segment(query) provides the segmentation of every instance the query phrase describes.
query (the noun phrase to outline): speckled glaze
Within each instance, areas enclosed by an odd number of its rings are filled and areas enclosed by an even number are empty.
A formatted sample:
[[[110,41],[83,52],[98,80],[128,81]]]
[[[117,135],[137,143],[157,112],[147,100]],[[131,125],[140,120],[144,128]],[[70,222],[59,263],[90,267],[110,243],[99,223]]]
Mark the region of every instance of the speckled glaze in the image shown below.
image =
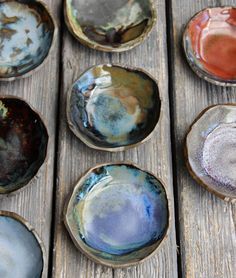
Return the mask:
[[[92,169],[81,178],[75,187],[65,211],[65,222],[75,244],[89,257],[97,262],[114,267],[124,267],[139,263],[152,254],[158,247],[167,233],[169,222],[169,216],[168,201],[165,189],[162,183],[154,176],[150,173],[146,172],[131,164],[120,163],[116,164],[107,164],[98,166]]]
[[[89,0],[85,1],[81,0],[65,0],[65,19],[69,29],[76,38],[82,43],[95,49],[111,52],[117,52],[129,50],[142,42],[150,32],[156,21],[156,12],[151,0],[141,1],[143,0],[118,0],[114,1],[102,0]]]
[[[236,199],[236,118],[236,104],[232,104],[228,105],[217,105],[209,108],[203,111],[192,126],[190,131],[187,136],[186,143],[187,166],[195,179],[209,190],[225,200],[229,200]]]
[[[158,122],[160,115],[161,102],[159,96],[158,85],[151,76],[138,69],[131,69],[113,65],[100,65],[91,68],[81,75],[79,79],[74,84],[68,95],[67,113],[69,125],[72,130],[84,143],[93,148],[109,151],[121,151],[125,149],[136,145],[148,139],[155,128]]]
[[[212,8],[208,8],[203,10],[198,13],[191,19],[186,27],[183,37],[183,43],[186,56],[190,65],[199,76],[212,83],[217,85],[228,86],[236,86],[236,7],[216,7]]]
[[[9,212],[0,211],[0,277],[5,278],[24,278],[28,277],[33,278],[38,278],[42,277],[44,264],[44,249],[40,240],[37,235],[26,221],[15,213]]]
[[[43,63],[48,54],[53,42],[56,27],[54,20],[44,4],[38,1],[17,0],[13,1],[1,1],[0,4],[0,80],[2,79],[8,81],[14,80],[16,78],[25,77],[32,73],[33,70]]]
[[[36,174],[46,158],[48,139],[48,134],[46,128],[39,115],[24,101],[18,98],[12,97],[0,97],[0,159],[1,163],[0,172],[0,194],[10,193],[23,187],[29,183],[30,181]]]

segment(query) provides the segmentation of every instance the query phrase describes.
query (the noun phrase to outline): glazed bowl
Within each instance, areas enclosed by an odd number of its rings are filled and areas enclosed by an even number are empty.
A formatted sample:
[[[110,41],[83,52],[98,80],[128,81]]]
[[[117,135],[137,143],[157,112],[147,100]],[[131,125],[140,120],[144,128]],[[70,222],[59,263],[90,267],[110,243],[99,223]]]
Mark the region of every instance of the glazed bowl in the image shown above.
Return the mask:
[[[160,114],[161,104],[157,82],[147,73],[140,69],[129,68],[116,65],[99,65],[86,70],[73,85],[68,94],[67,107],[67,115],[69,126],[76,136],[91,148],[108,151],[121,151],[136,146],[150,138],[159,120]]]
[[[56,27],[54,19],[44,3],[40,1],[16,0],[8,0],[4,1],[0,1],[0,38],[1,42],[0,47],[0,80],[9,81],[20,78],[29,76],[42,65],[48,56],[53,44],[56,32]]]
[[[89,0],[85,1],[81,0],[65,0],[65,5],[64,10],[66,23],[70,31],[81,43],[94,49],[109,52],[119,52],[129,50],[143,42],[147,36],[148,36],[156,22],[156,11],[152,0],[141,1],[139,0],[118,0],[114,1],[102,0]]]
[[[161,243],[166,236],[169,225],[169,211],[167,194],[163,183],[152,174],[143,170],[132,164],[126,163],[115,163],[113,164],[103,164],[91,169],[77,182],[69,201],[65,209],[65,224],[76,246],[88,257],[98,263],[115,268],[122,267],[126,267],[140,263],[157,252]]]
[[[12,212],[0,211],[0,256],[0,277],[8,278],[12,277],[16,278],[29,277],[33,277],[37,278],[44,277],[43,275],[45,259],[45,251],[42,242],[34,230],[23,218],[16,214]]]
[[[216,85],[227,86],[236,86],[236,7],[215,7],[213,8],[207,8],[199,12],[190,20],[185,29],[183,36],[183,42],[185,54],[188,62],[196,74],[200,77]]]
[[[236,104],[223,104],[209,107],[202,112],[197,118],[191,127],[186,137],[185,154],[188,168],[190,173],[197,182],[208,190],[226,201],[230,201],[236,199],[236,170],[235,172],[236,163]]]
[[[25,101],[15,97],[4,96],[0,96],[0,158],[1,162],[0,173],[0,194],[10,193],[23,187],[29,183],[37,173],[46,158],[48,141],[48,135],[46,127],[40,117]]]

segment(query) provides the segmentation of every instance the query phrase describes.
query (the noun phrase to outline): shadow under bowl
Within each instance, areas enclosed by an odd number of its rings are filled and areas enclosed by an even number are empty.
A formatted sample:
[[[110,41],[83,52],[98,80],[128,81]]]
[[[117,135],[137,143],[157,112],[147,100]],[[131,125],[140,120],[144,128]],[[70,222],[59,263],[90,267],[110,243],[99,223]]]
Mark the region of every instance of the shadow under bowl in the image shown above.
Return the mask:
[[[183,44],[186,57],[188,62],[196,74],[200,77],[216,85],[225,86],[236,86],[236,7],[216,7],[212,8],[206,8],[198,13],[188,22],[183,35]]]
[[[25,77],[33,73],[33,70],[39,67],[45,60],[48,55],[53,43],[56,30],[55,22],[52,17],[46,6],[40,1],[16,0],[12,1],[0,1],[0,38],[1,42],[0,47],[0,80],[11,81],[17,78]]]
[[[0,96],[0,159],[1,163],[0,172],[0,194],[6,194],[17,190],[28,184],[37,173],[46,158],[48,141],[48,135],[46,127],[38,114],[24,101],[15,97]]]
[[[45,251],[42,243],[38,236],[35,232],[33,228],[22,218],[18,215],[12,212],[0,211],[0,255],[0,276],[2,277],[15,277],[13,278],[31,277],[39,278],[43,275],[45,259]]]
[[[72,131],[86,144],[92,148],[108,151],[121,151],[140,144],[148,139],[153,132],[159,120],[160,115],[161,103],[157,82],[151,76],[140,69],[136,69],[128,68],[116,65],[99,65],[91,68],[81,75],[78,80],[74,83],[68,94],[67,109],[67,116],[69,125]]]
[[[124,163],[117,163],[113,164],[106,164],[100,165],[88,171],[78,182],[75,187],[72,195],[65,209],[65,224],[76,246],[88,257],[98,263],[115,268],[120,267],[126,267],[140,263],[155,253],[163,240],[166,236],[169,225],[169,215],[168,200],[165,188],[161,181],[152,174],[142,170],[132,164]]]
[[[79,41],[85,45],[98,50],[110,52],[119,52],[128,50],[143,42],[151,31],[156,21],[156,13],[154,5],[151,0],[142,1],[138,0],[129,1],[125,0],[107,1],[109,0],[65,0],[65,5],[64,10],[65,16],[65,20],[70,31]]]

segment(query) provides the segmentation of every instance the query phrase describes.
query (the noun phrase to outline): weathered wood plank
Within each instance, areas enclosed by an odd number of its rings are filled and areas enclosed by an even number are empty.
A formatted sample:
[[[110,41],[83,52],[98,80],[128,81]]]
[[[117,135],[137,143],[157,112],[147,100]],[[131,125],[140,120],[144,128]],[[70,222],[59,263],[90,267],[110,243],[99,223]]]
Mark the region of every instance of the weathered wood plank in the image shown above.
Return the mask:
[[[28,78],[8,83],[9,82],[0,82],[0,95],[14,95],[23,98],[37,110],[41,115],[48,129],[49,135],[50,137],[48,149],[48,160],[41,168],[37,178],[33,183],[20,192],[8,197],[4,196],[0,201],[0,210],[7,210],[15,212],[26,218],[35,229],[43,241],[46,249],[46,254],[45,277],[47,277],[48,261],[50,238],[52,207],[53,186],[54,152],[56,117],[56,113],[58,93],[59,51],[59,36],[57,36],[54,51],[45,65],[38,71]],[[60,19],[60,7],[61,5],[59,0],[45,0],[56,19]]]
[[[180,43],[181,34],[184,26],[190,17],[200,10],[208,6],[225,5],[235,4],[235,0],[223,1],[194,1],[181,0],[172,2],[173,29],[172,46],[174,57],[172,61],[173,83],[173,119],[175,127],[176,148],[177,176],[177,181],[179,208],[180,236],[180,244],[181,248],[183,277],[194,278],[235,278],[236,268],[235,260],[236,256],[236,246],[235,225],[236,221],[235,206],[222,201],[201,187],[190,177],[184,164],[183,155],[183,139],[190,125],[202,109],[212,104],[232,102],[236,102],[236,90],[234,89],[217,87],[209,84],[199,79],[190,69],[183,55]]]
[[[74,247],[70,238],[62,222],[62,211],[67,197],[71,192],[74,185],[80,175],[90,167],[103,162],[128,160],[138,164],[145,169],[152,171],[165,181],[172,197],[172,179],[169,119],[168,84],[166,42],[165,9],[164,1],[157,1],[158,21],[157,25],[151,36],[144,44],[129,52],[120,54],[107,54],[94,51],[81,46],[65,29],[63,33],[63,74],[61,100],[58,169],[57,202],[56,216],[55,239],[54,272],[53,277],[57,278],[76,277],[153,277],[168,277],[173,278],[177,277],[175,228],[172,202],[172,223],[169,237],[158,254],[150,260],[142,265],[137,267],[123,270],[114,270],[96,265],[87,259]],[[101,63],[122,63],[133,66],[142,67],[151,73],[158,79],[160,88],[161,96],[163,100],[162,117],[159,125],[151,141],[137,148],[125,152],[113,154],[91,150],[79,141],[70,131],[66,123],[66,118],[65,113],[67,93],[71,85],[87,67]]]

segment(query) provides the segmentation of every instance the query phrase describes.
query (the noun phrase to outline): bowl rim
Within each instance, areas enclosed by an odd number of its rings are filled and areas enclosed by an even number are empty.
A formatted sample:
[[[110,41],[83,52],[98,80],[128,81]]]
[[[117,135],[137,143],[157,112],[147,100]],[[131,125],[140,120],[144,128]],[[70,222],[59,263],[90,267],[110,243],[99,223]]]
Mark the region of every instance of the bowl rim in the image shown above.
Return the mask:
[[[200,10],[193,15],[188,21],[185,25],[182,32],[182,47],[184,51],[185,57],[188,63],[188,64],[194,73],[200,78],[210,83],[218,86],[227,87],[236,87],[236,79],[234,80],[226,80],[218,77],[214,77],[213,74],[210,73],[201,68],[194,62],[189,59],[187,52],[187,46],[185,38],[187,37],[188,30],[190,22],[194,19],[201,13],[207,10],[215,9],[220,8],[231,8],[236,9],[236,6],[224,5],[219,5],[217,6],[209,6]]]
[[[38,71],[48,62],[53,50],[54,50],[58,33],[58,27],[55,19],[47,4],[44,2],[40,0],[33,0],[34,4],[39,5],[41,5],[43,8],[47,13],[52,22],[53,28],[53,35],[51,44],[46,56],[45,56],[43,60],[39,65],[23,74],[15,76],[8,77],[0,76],[0,81],[12,82],[13,81],[18,80],[32,76],[34,73]],[[26,4],[27,6],[27,1],[23,2],[19,0],[1,0],[0,3],[1,4],[3,4],[11,1],[20,3],[21,4]]]
[[[46,143],[45,155],[44,159],[42,163],[38,169],[35,175],[30,179],[28,183],[25,184],[25,185],[10,191],[6,192],[7,193],[0,192],[0,199],[6,196],[9,197],[9,196],[13,196],[17,193],[19,193],[25,189],[25,188],[30,186],[35,182],[38,177],[38,176],[42,170],[43,165],[48,162],[49,156],[48,150],[49,148],[49,141],[50,137],[49,135],[47,126],[46,126],[44,121],[40,112],[39,112],[33,107],[24,99],[20,97],[12,95],[0,95],[0,101],[3,99],[15,99],[15,100],[23,102],[26,106],[28,106],[33,113],[37,116],[38,116],[46,132],[47,144]]]
[[[212,193],[221,199],[227,202],[236,202],[236,199],[228,196],[228,195],[221,193],[216,190],[215,190],[208,184],[201,179],[194,171],[191,166],[189,159],[189,149],[188,138],[191,133],[192,132],[195,125],[202,116],[208,111],[212,109],[217,107],[228,106],[235,106],[236,108],[236,103],[223,103],[221,104],[217,104],[211,105],[202,110],[194,120],[188,130],[185,136],[184,141],[184,158],[187,169],[191,176],[195,181],[198,184],[204,188],[209,192]]]
[[[96,166],[89,168],[86,172],[82,173],[72,189],[72,193],[70,193],[66,199],[63,212],[63,221],[67,231],[75,246],[79,251],[89,259],[98,264],[116,269],[121,268],[126,268],[131,266],[135,266],[139,265],[154,256],[163,248],[164,244],[169,236],[172,223],[172,202],[170,196],[169,190],[166,185],[161,178],[159,178],[154,174],[150,171],[148,171],[140,167],[136,164],[132,162],[126,161],[118,161],[114,162],[110,162],[98,164]],[[105,259],[100,259],[86,250],[76,239],[73,234],[70,228],[70,225],[67,220],[67,214],[69,207],[70,202],[73,196],[78,189],[81,188],[83,182],[87,176],[89,174],[95,170],[102,167],[107,166],[111,166],[113,165],[118,165],[131,166],[154,177],[162,186],[164,190],[167,202],[168,220],[165,232],[162,238],[159,243],[151,253],[143,258],[133,262],[128,263],[124,263],[114,264],[111,262],[105,261]]]
[[[128,66],[123,64],[113,63],[106,63],[104,64],[97,64],[88,68],[80,74],[78,78],[74,81],[67,92],[67,99],[66,110],[67,122],[71,131],[73,132],[75,136],[79,139],[86,145],[90,148],[92,149],[109,152],[119,152],[134,148],[146,142],[151,139],[151,138],[157,129],[158,125],[160,122],[162,118],[163,110],[162,111],[163,102],[160,93],[160,91],[157,79],[145,70],[141,68],[137,67]],[[74,86],[77,81],[87,72],[94,68],[99,67],[104,67],[102,66],[114,67],[118,67],[123,69],[126,70],[134,72],[135,71],[139,72],[145,75],[155,83],[157,90],[157,101],[159,101],[159,113],[158,118],[151,132],[144,138],[136,143],[127,145],[126,146],[112,147],[100,147],[87,140],[83,133],[74,127],[74,125],[72,122],[70,115],[70,105],[71,93]]]
[[[46,271],[45,266],[47,261],[46,258],[47,258],[46,254],[46,250],[43,242],[36,231],[27,220],[18,214],[12,211],[0,210],[0,217],[9,217],[15,220],[21,224],[33,235],[36,240],[38,244],[40,249],[41,249],[43,265],[42,264],[42,269],[41,276],[39,277],[43,277],[46,275]]]
[[[107,52],[112,52],[117,53],[131,50],[141,44],[148,38],[155,26],[157,21],[157,14],[154,2],[153,0],[146,0],[149,2],[151,13],[150,23],[147,27],[142,34],[135,39],[130,41],[127,43],[121,44],[119,47],[115,48],[114,47],[100,44],[94,41],[89,39],[86,35],[84,35],[84,39],[79,33],[75,31],[71,23],[71,21],[68,14],[68,7],[69,3],[67,2],[70,0],[64,0],[64,16],[67,27],[75,39],[85,46],[86,46],[95,50]]]

